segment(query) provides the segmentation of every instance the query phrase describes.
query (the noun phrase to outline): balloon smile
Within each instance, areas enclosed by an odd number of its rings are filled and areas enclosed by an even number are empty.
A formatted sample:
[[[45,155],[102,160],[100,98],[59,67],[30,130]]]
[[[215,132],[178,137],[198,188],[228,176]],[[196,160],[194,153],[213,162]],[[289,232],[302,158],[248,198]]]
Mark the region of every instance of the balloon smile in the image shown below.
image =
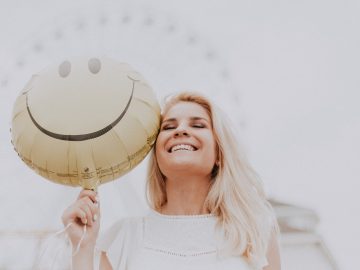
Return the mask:
[[[95,189],[100,185],[115,180],[130,171],[145,158],[155,143],[160,128],[161,110],[154,92],[143,76],[129,65],[107,57],[97,58],[83,58],[67,59],[59,65],[55,63],[34,74],[22,89],[15,102],[12,113],[11,142],[15,151],[19,157],[28,167],[41,176],[56,183],[71,186],[79,186],[85,189]]]
[[[74,135],[66,134],[61,134],[52,132],[46,129],[39,124],[34,118],[30,110],[28,102],[28,97],[27,93],[29,92],[23,93],[26,94],[26,105],[29,116],[36,127],[45,134],[56,139],[68,141],[83,141],[99,137],[104,134],[111,130],[111,129],[119,123],[126,113],[128,109],[133,98],[134,89],[135,87],[135,83],[137,80],[130,78],[132,77],[126,76],[133,82],[131,94],[126,106],[119,116],[111,123],[105,127],[99,130],[90,133]]]

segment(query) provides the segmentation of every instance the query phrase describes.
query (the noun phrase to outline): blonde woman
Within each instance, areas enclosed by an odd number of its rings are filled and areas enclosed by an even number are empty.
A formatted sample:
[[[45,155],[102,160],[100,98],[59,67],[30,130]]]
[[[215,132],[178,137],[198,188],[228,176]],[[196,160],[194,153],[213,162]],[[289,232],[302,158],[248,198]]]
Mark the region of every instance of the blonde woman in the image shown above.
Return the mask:
[[[146,217],[125,219],[116,223],[101,239],[97,240],[100,214],[96,194],[91,191],[82,191],[77,201],[64,211],[63,218],[64,224],[75,223],[69,227],[68,233],[74,248],[78,244],[83,232],[83,224],[88,224],[88,230],[77,253],[73,258],[73,269],[124,269],[135,270],[154,269],[161,270],[214,269],[247,270],[251,269],[276,270],[281,269],[277,236],[278,232],[276,220],[272,209],[265,197],[261,183],[238,149],[235,138],[225,117],[209,100],[199,94],[189,93],[181,93],[167,100],[162,112],[161,127],[149,164],[147,184],[148,199],[151,209]]]

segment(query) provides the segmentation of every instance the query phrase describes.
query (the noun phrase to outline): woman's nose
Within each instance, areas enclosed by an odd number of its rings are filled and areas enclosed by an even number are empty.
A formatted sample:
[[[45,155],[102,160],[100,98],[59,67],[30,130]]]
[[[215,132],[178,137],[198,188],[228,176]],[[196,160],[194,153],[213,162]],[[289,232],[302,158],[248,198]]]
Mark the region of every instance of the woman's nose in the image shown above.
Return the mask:
[[[176,129],[174,135],[175,137],[184,136],[189,136],[189,135],[188,131],[184,128],[182,127],[180,127]]]

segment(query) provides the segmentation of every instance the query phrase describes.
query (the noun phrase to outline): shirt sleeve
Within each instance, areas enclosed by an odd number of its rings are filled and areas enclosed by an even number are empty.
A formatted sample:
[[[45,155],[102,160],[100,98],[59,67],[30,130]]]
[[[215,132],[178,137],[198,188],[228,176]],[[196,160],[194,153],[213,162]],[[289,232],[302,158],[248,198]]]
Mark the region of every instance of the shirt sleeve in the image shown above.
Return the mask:
[[[97,242],[97,248],[99,251],[108,252],[109,249],[117,237],[121,229],[123,224],[123,220],[120,220],[115,223],[106,231],[101,235]]]
[[[101,236],[97,242],[97,248],[99,255],[102,252],[106,252],[108,258],[114,270],[123,270],[127,269],[130,258],[134,253],[140,238],[140,225],[137,219],[127,218],[129,219],[123,219],[117,222],[113,225]]]

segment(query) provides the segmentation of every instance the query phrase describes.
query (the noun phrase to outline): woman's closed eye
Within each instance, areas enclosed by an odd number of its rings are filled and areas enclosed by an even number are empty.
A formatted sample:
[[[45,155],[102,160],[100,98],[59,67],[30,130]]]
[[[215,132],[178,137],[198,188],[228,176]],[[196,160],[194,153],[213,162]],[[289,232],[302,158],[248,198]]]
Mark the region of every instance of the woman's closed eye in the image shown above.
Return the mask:
[[[174,125],[164,125],[161,129],[162,130],[166,130],[175,129],[178,127]],[[197,124],[192,124],[191,127],[196,128],[205,128],[206,126],[204,124],[200,123],[195,123]]]
[[[163,130],[167,130],[174,129],[177,127],[173,125],[165,125],[160,129]]]
[[[193,124],[192,127],[197,128],[205,128],[205,125],[200,123],[196,123],[198,124]]]

